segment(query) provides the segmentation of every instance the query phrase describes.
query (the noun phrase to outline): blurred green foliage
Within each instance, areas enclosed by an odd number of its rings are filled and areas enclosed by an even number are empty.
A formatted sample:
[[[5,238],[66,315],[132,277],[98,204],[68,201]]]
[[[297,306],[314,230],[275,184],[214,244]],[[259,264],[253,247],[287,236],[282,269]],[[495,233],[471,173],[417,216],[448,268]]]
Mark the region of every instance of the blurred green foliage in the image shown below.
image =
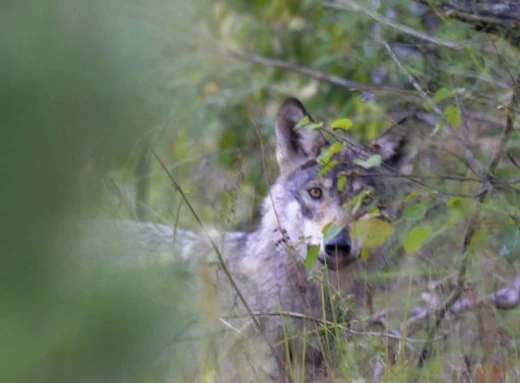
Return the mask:
[[[135,267],[113,270],[104,263],[81,260],[75,238],[58,239],[70,219],[95,216],[99,208],[102,176],[111,168],[125,164],[132,150],[141,142],[147,131],[166,120],[170,110],[186,110],[196,103],[193,89],[183,93],[183,97],[172,97],[172,83],[177,77],[187,78],[187,63],[175,60],[160,68],[170,58],[180,57],[194,48],[182,40],[184,31],[192,27],[191,21],[196,4],[187,5],[182,2],[149,1],[137,3],[117,0],[112,2],[88,1],[7,2],[0,5],[0,111],[2,126],[0,130],[0,157],[2,161],[2,186],[0,190],[0,252],[2,256],[0,291],[2,311],[0,322],[1,344],[0,381],[67,382],[94,382],[141,381],[151,372],[157,356],[167,344],[169,334],[174,335],[189,311],[181,308],[187,290],[177,272],[139,269]],[[157,291],[172,291],[164,302],[157,300]],[[152,288],[161,280],[161,287]]]

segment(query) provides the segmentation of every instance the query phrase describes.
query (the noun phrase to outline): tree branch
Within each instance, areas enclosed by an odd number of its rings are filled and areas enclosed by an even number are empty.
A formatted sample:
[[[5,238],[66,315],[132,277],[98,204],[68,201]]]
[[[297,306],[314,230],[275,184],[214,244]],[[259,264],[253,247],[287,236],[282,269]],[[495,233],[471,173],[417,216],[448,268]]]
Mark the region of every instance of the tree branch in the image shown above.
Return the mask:
[[[459,136],[459,135],[455,133],[446,117],[442,111],[414,77],[405,67],[398,58],[388,43],[383,40],[383,44],[390,57],[394,62],[400,71],[405,74],[410,84],[414,87],[421,97],[430,107],[440,120],[442,120],[457,144],[463,152],[466,160],[471,169],[477,176],[481,175],[483,171],[483,167]],[[431,135],[433,136],[436,133],[436,129]]]
[[[378,14],[378,13],[354,1],[348,0],[340,0],[333,2],[327,2],[323,5],[328,8],[340,10],[351,10],[364,13],[381,24],[382,24],[414,37],[437,45],[455,49],[463,49],[464,46],[455,42],[445,40],[432,36],[423,33],[410,27],[395,22]]]
[[[284,69],[301,74],[305,76],[330,83],[347,89],[353,91],[363,91],[370,92],[381,95],[384,94],[393,94],[397,93],[404,94],[411,94],[411,91],[389,87],[382,87],[370,85],[364,85],[351,80],[336,76],[317,70],[282,60],[258,55],[241,52],[224,47],[220,47],[220,52],[226,56],[236,58],[256,64],[271,67]]]
[[[437,332],[439,327],[447,312],[453,311],[456,306],[462,308],[471,304],[468,300],[459,302],[460,296],[464,288],[465,277],[469,261],[469,245],[474,233],[478,214],[477,209],[491,189],[495,171],[502,157],[516,118],[515,111],[519,96],[519,83],[518,79],[514,79],[514,88],[506,123],[499,144],[494,152],[483,183],[480,194],[476,199],[476,203],[468,220],[468,225],[464,237],[461,265],[458,272],[457,283],[455,288],[443,304],[435,310],[434,314],[435,318],[434,323],[428,334],[429,341],[424,346],[418,361],[418,367],[422,366],[431,353],[432,341]],[[512,286],[508,289],[502,291],[493,296],[496,305],[500,304],[504,306],[518,305],[520,282],[520,278],[518,275],[514,280]]]
[[[486,296],[481,297],[473,293],[471,297],[457,300],[453,303],[449,310],[450,313],[455,314],[460,313],[474,309],[483,304],[489,303],[499,310],[511,310],[517,308],[520,304],[520,274],[517,274],[513,280],[508,286],[498,290]],[[426,308],[419,308],[414,311],[412,316],[408,318],[406,326],[412,326],[416,323],[426,319],[432,314],[433,310]]]
[[[516,48],[520,48],[520,5],[517,1],[501,0],[480,1],[470,0],[420,0],[420,2],[432,8],[440,15],[449,18],[455,19],[473,26],[475,30],[489,33],[497,35],[503,38]]]

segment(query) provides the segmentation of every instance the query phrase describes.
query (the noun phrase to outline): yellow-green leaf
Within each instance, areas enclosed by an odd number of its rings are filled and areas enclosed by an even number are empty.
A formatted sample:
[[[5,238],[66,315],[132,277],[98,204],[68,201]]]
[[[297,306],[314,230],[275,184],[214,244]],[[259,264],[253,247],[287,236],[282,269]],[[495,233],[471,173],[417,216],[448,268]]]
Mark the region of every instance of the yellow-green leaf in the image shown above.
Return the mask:
[[[333,155],[339,152],[343,149],[343,143],[339,142],[335,142],[326,149],[318,158],[319,163],[323,164],[327,164],[329,162]]]
[[[323,126],[324,125],[323,122],[318,122],[320,123],[311,123],[306,125],[306,128],[310,130],[321,129]]]
[[[468,248],[469,250],[473,250],[483,243],[486,238],[488,234],[489,230],[485,229],[479,229],[472,235]]]
[[[377,167],[381,165],[382,161],[382,157],[378,154],[374,154],[367,158],[366,160],[358,159],[354,161],[355,163],[356,164],[366,169]]]
[[[462,121],[460,111],[457,105],[453,104],[452,104],[447,107],[445,111],[445,115],[448,121],[453,128],[457,128],[461,125]]]
[[[318,258],[319,254],[320,246],[318,245],[312,245],[307,247],[307,254],[305,259],[304,262],[304,266],[307,271],[310,271],[314,265]]]
[[[436,92],[433,97],[433,101],[436,103],[438,103],[443,100],[447,98],[452,96],[453,92],[452,91],[448,89],[443,87]]]
[[[369,252],[367,247],[361,249],[361,258],[363,261],[367,261],[369,256]]]
[[[459,211],[464,214],[468,212],[471,207],[473,203],[472,199],[468,198],[458,197],[453,197],[448,200],[447,205],[448,206],[450,210],[455,210]]]
[[[296,128],[299,128],[303,126],[307,125],[311,123],[309,116],[305,116],[297,123]]]
[[[322,167],[318,173],[318,177],[319,175],[320,177],[325,175],[333,169],[338,163],[338,161],[336,160],[332,160]]]
[[[308,116],[304,116],[296,125],[295,128],[304,128],[310,130],[319,129],[323,127],[323,122],[312,122]]]
[[[432,101],[436,104],[447,98],[452,96],[453,92],[452,91],[444,87],[440,89],[432,96]],[[427,111],[431,111],[431,106],[427,103],[429,102],[425,102],[424,101],[423,106]]]
[[[410,201],[416,198],[416,197],[420,196],[420,193],[416,191],[410,191],[405,197],[403,201],[406,202]]]
[[[351,236],[356,239],[360,247],[370,249],[376,248],[384,244],[388,240],[392,233],[393,229],[391,225],[388,221],[377,218],[369,218],[357,221],[354,225],[351,231]]]
[[[323,235],[323,242],[326,243],[336,236],[336,235],[340,233],[343,228],[342,226],[338,226],[331,223],[329,223],[324,227],[322,231]]]
[[[408,254],[412,255],[416,253],[430,238],[432,234],[432,227],[429,225],[424,225],[422,226],[417,226],[411,229],[406,238],[403,245],[404,249]]]
[[[404,209],[403,216],[404,219],[410,221],[418,221],[422,219],[425,215],[427,211],[428,207],[426,203],[424,202],[417,202],[419,203],[414,203],[410,205],[409,205]]]
[[[380,214],[380,210],[378,206],[373,206],[368,210],[368,214],[374,215],[378,215]]]
[[[331,127],[332,129],[336,129],[349,130],[352,126],[352,122],[350,119],[346,118],[340,118],[342,119],[338,119],[332,122]]]
[[[338,178],[337,184],[337,188],[340,192],[344,191],[347,183],[347,176],[345,175],[340,175]]]

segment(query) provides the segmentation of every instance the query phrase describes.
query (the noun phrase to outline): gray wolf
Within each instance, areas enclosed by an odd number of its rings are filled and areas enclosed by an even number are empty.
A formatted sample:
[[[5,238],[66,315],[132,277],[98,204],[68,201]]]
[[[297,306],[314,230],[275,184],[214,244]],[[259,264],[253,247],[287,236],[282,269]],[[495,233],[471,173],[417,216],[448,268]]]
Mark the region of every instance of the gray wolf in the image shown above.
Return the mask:
[[[219,335],[214,344],[219,350],[214,364],[218,381],[312,381],[323,373],[323,361],[327,346],[316,333],[320,326],[315,319],[338,320],[330,296],[338,294],[361,293],[355,277],[360,269],[384,263],[391,240],[371,248],[364,260],[363,235],[354,232],[356,223],[369,219],[377,219],[381,222],[391,221],[399,209],[393,202],[395,188],[401,187],[398,179],[383,176],[400,171],[407,162],[402,136],[388,131],[368,146],[356,145],[329,131],[308,127],[313,121],[300,101],[290,97],[281,106],[276,117],[275,131],[277,140],[276,155],[280,174],[263,202],[261,221],[256,230],[249,232],[199,234],[164,225],[141,222],[111,222],[123,252],[137,254],[139,262],[150,263],[190,262],[200,272],[203,288],[212,290],[218,302],[219,323],[210,325],[226,329],[226,336]],[[216,243],[234,282],[230,283],[209,241]],[[305,263],[311,249],[318,249],[316,262],[309,268]],[[383,162],[377,166],[368,166],[362,162],[375,155]],[[104,227],[95,234],[96,238],[107,235],[108,231]],[[241,292],[251,313],[238,296],[235,287]],[[261,327],[255,329],[251,311]],[[341,143],[331,153],[332,141]]]

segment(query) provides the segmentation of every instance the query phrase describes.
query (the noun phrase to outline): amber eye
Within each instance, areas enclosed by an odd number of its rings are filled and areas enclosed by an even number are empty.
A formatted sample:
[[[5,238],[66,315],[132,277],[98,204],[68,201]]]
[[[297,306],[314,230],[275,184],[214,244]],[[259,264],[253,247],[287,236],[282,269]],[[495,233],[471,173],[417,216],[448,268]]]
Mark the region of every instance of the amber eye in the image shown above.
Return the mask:
[[[308,190],[309,195],[312,199],[316,199],[316,200],[321,198],[322,196],[322,191],[320,188],[316,187],[313,187]]]

